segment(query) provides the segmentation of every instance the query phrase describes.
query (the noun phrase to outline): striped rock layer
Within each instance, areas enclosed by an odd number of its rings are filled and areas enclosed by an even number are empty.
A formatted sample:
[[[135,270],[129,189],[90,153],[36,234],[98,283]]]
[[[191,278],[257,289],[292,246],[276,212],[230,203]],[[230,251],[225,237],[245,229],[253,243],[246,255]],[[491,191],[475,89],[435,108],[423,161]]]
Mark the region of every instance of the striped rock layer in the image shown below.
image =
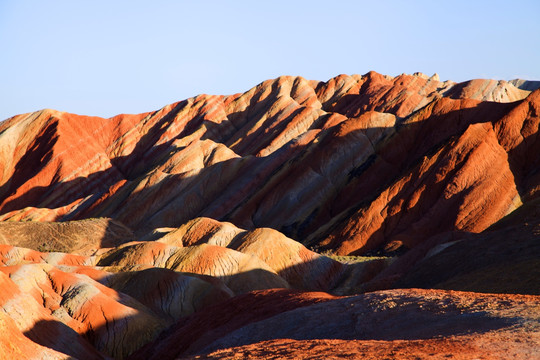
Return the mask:
[[[287,76],[263,82],[247,92],[228,96],[200,95],[145,114],[116,116],[106,119],[47,110],[16,116],[0,123],[0,328],[0,358],[89,359],[165,359],[199,355],[207,358],[320,356],[421,358],[426,357],[496,358],[500,355],[526,359],[537,357],[540,339],[538,275],[540,208],[540,137],[540,84],[528,81],[474,80],[458,84],[419,74],[390,77],[371,72],[365,75],[341,76],[322,82]],[[354,264],[340,263],[311,249],[357,255],[378,253],[400,255],[397,259],[379,258]],[[395,287],[443,288],[500,294],[465,293],[446,290],[388,290],[347,297],[341,296]]]
[[[413,248],[435,234],[447,231],[480,232],[526,202],[537,197],[540,189],[539,158],[528,155],[540,151],[538,138],[540,95],[535,82],[475,80],[458,84],[419,74],[390,77],[371,72],[364,75],[340,75],[326,82],[310,81],[300,77],[285,76],[264,82],[246,92],[227,96],[200,95],[165,107],[157,111],[136,115],[119,115],[109,119],[76,115],[50,110],[15,116],[0,124],[0,220],[63,221],[99,217],[112,218],[126,225],[140,237],[162,227],[176,228],[190,220],[202,216],[231,223],[243,229],[272,228],[303,244],[344,254],[357,254]]]
[[[28,356],[49,356],[54,359],[69,355],[82,359],[93,359],[106,357],[125,358],[186,316],[232,297],[253,291],[279,288],[286,289],[326,291],[338,294],[352,293],[390,263],[385,260],[375,260],[366,263],[346,265],[306,249],[303,245],[272,229],[264,228],[248,231],[207,218],[197,218],[176,229],[163,230],[156,240],[127,242],[114,248],[103,248],[92,255],[79,255],[57,252],[45,252],[9,245],[0,245],[0,284],[2,291],[0,298],[0,319],[10,331],[18,348],[0,348],[15,356],[19,350]],[[72,227],[78,228],[82,222],[72,221]],[[45,223],[48,227],[60,225],[56,223]],[[237,234],[233,237],[222,236],[231,233]],[[58,354],[47,349],[58,350]]]

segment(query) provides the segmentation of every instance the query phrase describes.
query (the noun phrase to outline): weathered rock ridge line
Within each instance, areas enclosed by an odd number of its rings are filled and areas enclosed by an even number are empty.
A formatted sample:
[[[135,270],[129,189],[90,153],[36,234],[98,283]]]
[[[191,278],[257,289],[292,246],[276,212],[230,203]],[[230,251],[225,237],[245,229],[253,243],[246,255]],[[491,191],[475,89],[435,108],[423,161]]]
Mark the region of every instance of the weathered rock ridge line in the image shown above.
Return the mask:
[[[200,95],[165,107],[155,112],[136,115],[119,115],[109,119],[74,115],[50,110],[16,116],[0,124],[0,212],[2,220],[23,220],[60,221],[98,217],[113,218],[132,228],[140,235],[161,227],[176,227],[196,217],[203,216],[230,222],[242,228],[271,227],[302,243],[344,254],[412,248],[436,233],[454,230],[480,232],[528,200],[535,198],[540,188],[539,159],[528,155],[540,151],[538,136],[540,90],[532,91],[534,83],[476,80],[458,84],[419,74],[390,77],[371,72],[365,75],[341,75],[326,82],[309,81],[300,77],[286,76],[264,82],[244,93],[227,96]]]

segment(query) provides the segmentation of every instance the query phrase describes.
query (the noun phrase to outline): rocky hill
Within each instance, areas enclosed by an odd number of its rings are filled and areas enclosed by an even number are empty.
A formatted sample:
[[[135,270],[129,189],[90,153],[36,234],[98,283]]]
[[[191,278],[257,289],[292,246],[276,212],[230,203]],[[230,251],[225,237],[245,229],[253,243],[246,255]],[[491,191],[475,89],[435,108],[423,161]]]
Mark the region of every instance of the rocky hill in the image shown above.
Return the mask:
[[[540,355],[539,289],[540,225],[540,82],[479,80],[457,83],[419,74],[391,77],[372,72],[362,75],[341,75],[324,82],[286,76],[264,82],[245,92],[227,96],[199,95],[148,113],[103,118],[70,114],[50,109],[11,117],[0,124],[0,327],[9,335],[0,344],[0,358],[25,358],[234,358],[239,352],[247,358],[330,356],[348,356],[413,358],[461,353],[463,358],[503,358],[508,354],[525,360]]]

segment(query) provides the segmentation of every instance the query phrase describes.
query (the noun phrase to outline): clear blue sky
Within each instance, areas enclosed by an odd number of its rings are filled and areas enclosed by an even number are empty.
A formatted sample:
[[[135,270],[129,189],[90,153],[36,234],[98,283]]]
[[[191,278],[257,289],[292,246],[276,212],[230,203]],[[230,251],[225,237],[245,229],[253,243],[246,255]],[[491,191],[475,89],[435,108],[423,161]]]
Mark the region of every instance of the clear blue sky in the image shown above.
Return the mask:
[[[420,71],[430,75],[437,72],[443,80],[461,81],[474,78],[512,79],[517,77],[540,80],[540,1],[383,1],[201,1],[176,1],[26,0],[0,0],[0,120],[16,114],[49,108],[81,114],[109,117],[119,113],[136,113],[154,110],[173,102],[202,93],[229,94],[244,91],[264,80],[282,75],[300,75],[309,79],[326,80],[341,73],[365,73],[371,70],[390,75]]]

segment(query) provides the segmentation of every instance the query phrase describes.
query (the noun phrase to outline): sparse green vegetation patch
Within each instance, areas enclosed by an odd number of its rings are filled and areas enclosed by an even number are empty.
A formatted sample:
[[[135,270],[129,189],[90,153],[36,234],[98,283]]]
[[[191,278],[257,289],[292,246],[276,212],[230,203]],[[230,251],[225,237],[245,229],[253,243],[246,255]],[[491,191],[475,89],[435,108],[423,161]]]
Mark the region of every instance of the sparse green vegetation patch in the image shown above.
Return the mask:
[[[346,264],[351,264],[371,261],[374,260],[386,259],[390,259],[390,257],[378,256],[355,256],[339,255],[327,254],[323,254],[323,255],[340,262]]]

